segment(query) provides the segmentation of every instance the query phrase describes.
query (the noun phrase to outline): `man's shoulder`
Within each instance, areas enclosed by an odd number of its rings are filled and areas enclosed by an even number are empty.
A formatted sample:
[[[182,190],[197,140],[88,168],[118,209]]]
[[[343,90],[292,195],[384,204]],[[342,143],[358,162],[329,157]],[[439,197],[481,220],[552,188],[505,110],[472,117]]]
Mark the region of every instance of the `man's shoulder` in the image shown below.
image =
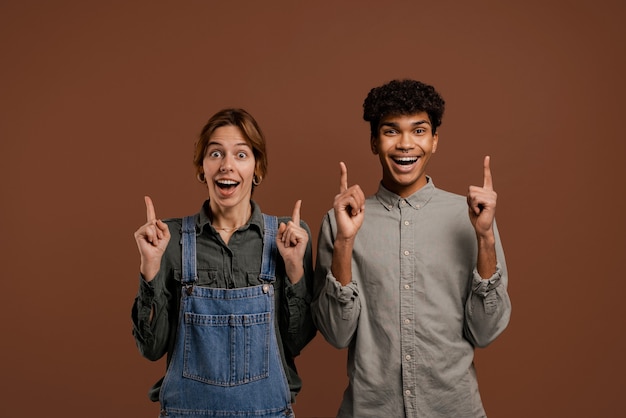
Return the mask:
[[[442,200],[447,200],[459,202],[466,202],[466,196],[460,195],[460,194],[441,189],[435,187],[433,193],[433,198],[436,198]]]
[[[430,213],[433,211],[440,217],[444,216],[458,218],[456,217],[466,218],[467,208],[467,197],[456,193],[441,189],[435,189],[431,198],[425,208],[431,210],[427,211]]]

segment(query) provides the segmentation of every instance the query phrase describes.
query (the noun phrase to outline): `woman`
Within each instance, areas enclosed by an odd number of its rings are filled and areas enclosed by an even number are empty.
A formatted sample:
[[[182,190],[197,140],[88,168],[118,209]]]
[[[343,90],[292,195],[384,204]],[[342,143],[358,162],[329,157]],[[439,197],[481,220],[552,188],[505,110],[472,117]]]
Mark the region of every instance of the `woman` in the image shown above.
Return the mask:
[[[161,402],[161,417],[253,416],[258,417],[293,417],[292,404],[302,385],[293,360],[316,333],[309,308],[312,291],[313,275],[310,230],[300,219],[300,201],[296,202],[291,219],[266,216],[251,198],[254,188],[260,184],[268,171],[264,137],[254,118],[243,109],[225,109],[214,115],[203,128],[196,146],[194,161],[198,180],[207,187],[209,197],[197,215],[161,221],[157,219],[152,201],[146,196],[147,222],[134,233],[140,254],[140,282],[132,313],[134,337],[142,356],[155,361],[167,353],[167,373],[150,391],[150,399]]]

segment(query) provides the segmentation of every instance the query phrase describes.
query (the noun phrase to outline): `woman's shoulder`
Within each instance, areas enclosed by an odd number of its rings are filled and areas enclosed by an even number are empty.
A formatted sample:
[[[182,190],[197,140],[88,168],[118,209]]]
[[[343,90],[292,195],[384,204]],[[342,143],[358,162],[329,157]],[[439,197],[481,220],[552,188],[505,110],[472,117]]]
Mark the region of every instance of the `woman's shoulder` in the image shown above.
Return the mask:
[[[269,216],[273,216],[277,218],[277,222],[279,226],[282,223],[287,223],[292,220],[292,216],[279,216],[273,215],[265,214],[263,215]],[[300,226],[306,230],[310,232],[310,229],[307,223],[302,218],[300,221]]]

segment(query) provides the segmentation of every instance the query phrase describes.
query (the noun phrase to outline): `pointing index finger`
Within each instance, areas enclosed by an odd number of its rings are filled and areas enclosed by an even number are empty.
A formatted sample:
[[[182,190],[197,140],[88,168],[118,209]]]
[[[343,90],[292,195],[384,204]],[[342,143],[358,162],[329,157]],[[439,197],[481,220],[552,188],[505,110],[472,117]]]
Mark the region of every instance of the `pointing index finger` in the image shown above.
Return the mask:
[[[300,214],[301,204],[302,200],[297,200],[295,204],[292,216],[292,220],[295,225],[299,226],[300,224]]]
[[[348,189],[347,168],[344,162],[340,162],[340,168],[341,172],[340,177],[340,193],[342,193]]]
[[[484,181],[483,188],[490,190],[493,190],[493,185],[492,176],[490,168],[490,156],[485,156],[484,161]]]
[[[154,221],[156,218],[154,206],[152,201],[150,197],[148,196],[144,196],[144,198],[146,206],[147,217],[147,221],[150,222]]]

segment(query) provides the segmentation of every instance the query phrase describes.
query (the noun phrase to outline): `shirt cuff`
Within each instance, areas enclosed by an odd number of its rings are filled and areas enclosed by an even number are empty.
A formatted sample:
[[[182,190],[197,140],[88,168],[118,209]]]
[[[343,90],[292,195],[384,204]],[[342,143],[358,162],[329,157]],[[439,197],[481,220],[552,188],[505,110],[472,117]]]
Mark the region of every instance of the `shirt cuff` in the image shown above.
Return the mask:
[[[306,299],[308,291],[307,290],[305,277],[303,276],[297,283],[293,284],[287,279],[285,282],[285,293],[288,298],[296,297],[294,298]]]
[[[142,274],[140,272],[139,277],[139,296],[143,299],[153,299],[155,294],[154,280],[150,281],[151,282],[146,281]]]
[[[340,282],[329,272],[327,275],[327,279],[326,290],[327,294],[334,298],[341,303],[346,304],[350,304],[354,302],[354,300],[358,298],[358,288],[357,284],[353,281],[343,287]]]
[[[483,279],[479,274],[475,267],[473,273],[472,288],[472,292],[484,298],[501,284],[501,278],[502,274],[500,265],[498,263],[496,267],[496,272],[488,279]]]

